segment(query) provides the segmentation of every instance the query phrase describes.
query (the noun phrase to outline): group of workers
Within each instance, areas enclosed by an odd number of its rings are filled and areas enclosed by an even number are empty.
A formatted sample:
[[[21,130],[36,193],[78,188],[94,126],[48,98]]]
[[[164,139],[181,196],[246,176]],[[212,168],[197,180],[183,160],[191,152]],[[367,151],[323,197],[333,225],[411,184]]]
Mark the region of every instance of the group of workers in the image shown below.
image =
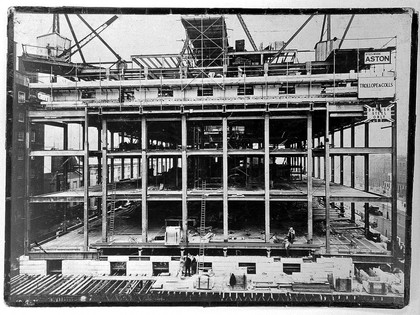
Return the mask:
[[[197,261],[196,257],[195,257],[189,253],[185,256],[181,256],[180,261],[179,269],[177,273],[177,277],[194,275],[197,271]]]

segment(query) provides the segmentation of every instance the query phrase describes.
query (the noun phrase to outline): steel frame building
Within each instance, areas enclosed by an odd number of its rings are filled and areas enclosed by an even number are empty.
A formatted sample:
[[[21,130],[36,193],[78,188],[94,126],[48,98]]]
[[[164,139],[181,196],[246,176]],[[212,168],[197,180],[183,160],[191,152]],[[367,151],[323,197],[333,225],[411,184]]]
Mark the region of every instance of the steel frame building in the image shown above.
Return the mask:
[[[224,16],[182,17],[186,38],[180,54],[132,55],[130,63],[121,59],[108,69],[98,63],[94,66],[70,63],[57,59],[40,59],[26,52],[21,58],[27,72],[50,72],[50,83],[29,83],[30,91],[49,96],[41,102],[28,102],[26,134],[41,124],[63,128],[62,150],[39,150],[26,141],[25,169],[30,170],[34,162],[47,157],[78,157],[83,163],[83,188],[36,195],[29,193],[37,181],[25,176],[26,198],[25,255],[44,264],[51,260],[96,260],[102,265],[101,257],[116,255],[138,256],[138,260],[155,252],[171,257],[187,250],[197,253],[201,243],[192,241],[188,232],[192,203],[217,203],[221,208],[222,241],[205,243],[206,250],[226,256],[240,249],[244,255],[282,256],[283,245],[272,242],[271,216],[273,203],[301,202],[306,205],[306,243],[294,244],[291,249],[307,254],[353,257],[358,262],[391,263],[397,249],[397,181],[397,119],[392,119],[392,147],[370,147],[369,142],[369,123],[366,119],[366,111],[373,106],[392,109],[392,117],[396,117],[397,104],[395,94],[376,97],[360,97],[361,81],[379,77],[362,58],[372,48],[344,49],[331,36],[330,16],[323,19],[328,37],[316,45],[316,61],[298,63],[296,57],[299,51],[287,48],[289,41],[274,49],[246,51],[238,46],[234,50],[228,43],[226,24]],[[351,222],[355,221],[355,202],[364,203],[365,211],[364,235],[369,236],[369,202],[390,202],[392,206],[392,249],[379,255],[368,252],[340,251],[331,249],[330,215],[346,202],[351,203]],[[49,203],[65,203],[83,202],[83,248],[71,245],[55,248],[49,244],[60,239],[38,242],[31,239],[31,220],[36,208]],[[240,242],[230,239],[229,215],[234,202],[258,202],[263,219],[264,232],[261,242]],[[180,203],[182,239],[177,246],[154,242],[149,232],[149,219],[155,215],[153,204]],[[141,204],[141,218],[136,222],[141,228],[141,238],[124,242],[115,242],[113,217],[117,200],[128,200]],[[369,191],[369,157],[373,154],[389,154],[392,159],[392,197],[383,196]],[[314,206],[320,202],[324,211],[326,232],[324,244],[314,242]],[[131,187],[123,187],[123,181],[118,182],[114,173],[114,161],[120,158],[122,165],[129,160]],[[82,146],[77,150],[69,149],[69,124],[79,124],[83,129]],[[174,183],[169,190],[164,185],[152,190],[151,177],[171,170]],[[362,157],[364,162],[364,190],[355,189],[355,157]],[[100,219],[100,241],[90,242],[89,226]],[[94,157],[98,164],[98,183],[89,183],[89,170]],[[345,186],[344,159],[347,155],[351,158],[350,187]],[[364,147],[355,147],[355,127],[364,128]],[[277,179],[285,174],[292,180],[296,174],[299,181],[289,186]],[[395,72],[386,70],[379,75],[389,82],[396,80]],[[245,185],[233,187],[232,180],[245,172]],[[90,199],[95,199],[98,212],[91,216]],[[54,76],[66,74],[68,81],[55,83]],[[344,133],[350,131],[350,147],[344,146]],[[396,46],[380,50],[392,55]],[[88,128],[98,130],[94,142]],[[285,172],[279,161],[287,166]]]

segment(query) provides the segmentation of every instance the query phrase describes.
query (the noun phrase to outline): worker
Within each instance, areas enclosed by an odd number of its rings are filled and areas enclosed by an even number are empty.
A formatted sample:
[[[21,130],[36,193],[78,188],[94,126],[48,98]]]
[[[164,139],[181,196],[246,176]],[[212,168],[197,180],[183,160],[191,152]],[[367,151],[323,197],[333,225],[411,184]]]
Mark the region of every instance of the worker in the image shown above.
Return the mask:
[[[195,256],[192,256],[191,264],[192,272],[193,275],[197,273],[197,260]]]
[[[185,261],[185,257],[182,256],[180,257],[179,268],[177,272],[176,277],[182,277],[184,269]]]
[[[291,243],[289,241],[287,237],[286,237],[284,241],[284,245],[286,250],[286,256],[289,257],[290,257],[290,251],[289,251]]]
[[[185,261],[185,276],[191,276],[191,265],[192,261],[191,258],[191,254],[188,253],[186,258]]]
[[[291,228],[290,226],[287,236],[287,238],[290,243],[293,244],[293,243],[295,239],[295,231],[292,226]]]
[[[52,55],[51,51],[52,53],[52,49],[49,43],[48,43],[46,47],[47,51],[48,58],[49,57]]]

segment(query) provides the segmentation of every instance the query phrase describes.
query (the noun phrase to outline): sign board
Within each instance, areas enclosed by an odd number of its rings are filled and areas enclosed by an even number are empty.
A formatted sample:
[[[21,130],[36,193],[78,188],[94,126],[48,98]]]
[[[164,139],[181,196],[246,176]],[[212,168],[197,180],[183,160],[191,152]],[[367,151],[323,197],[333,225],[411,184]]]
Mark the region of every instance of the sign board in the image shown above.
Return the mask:
[[[364,63],[367,64],[390,64],[391,62],[391,51],[370,51],[364,53]]]
[[[387,121],[392,122],[395,120],[392,117],[392,109],[394,105],[395,104],[393,104],[386,107],[379,105],[377,107],[373,107],[365,105],[366,113],[366,119],[362,122],[383,122]]]
[[[382,77],[363,77],[359,78],[358,87],[358,98],[393,98],[395,95],[395,82],[394,77],[390,76]]]
[[[50,100],[50,95],[47,94],[42,92],[38,92],[37,96],[38,98],[39,99],[43,101],[49,102]]]

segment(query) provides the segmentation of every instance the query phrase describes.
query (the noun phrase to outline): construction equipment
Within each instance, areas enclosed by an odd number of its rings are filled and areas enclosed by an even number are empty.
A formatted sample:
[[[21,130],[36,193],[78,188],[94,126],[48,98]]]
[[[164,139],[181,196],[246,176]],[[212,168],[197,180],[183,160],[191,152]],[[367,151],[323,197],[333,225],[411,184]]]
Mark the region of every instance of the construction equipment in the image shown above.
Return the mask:
[[[241,15],[242,14],[237,14],[238,19],[251,44],[254,50],[254,51],[258,51],[257,47],[246,25]]]

